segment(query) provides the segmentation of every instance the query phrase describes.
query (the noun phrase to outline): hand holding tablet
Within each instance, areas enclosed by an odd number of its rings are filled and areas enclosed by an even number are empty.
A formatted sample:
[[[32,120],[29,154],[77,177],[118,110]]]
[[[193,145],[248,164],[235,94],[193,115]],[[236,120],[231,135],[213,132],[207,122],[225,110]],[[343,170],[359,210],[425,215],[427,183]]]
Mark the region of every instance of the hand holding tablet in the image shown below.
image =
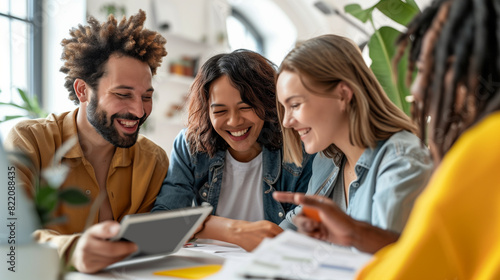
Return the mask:
[[[121,230],[115,237],[110,240],[115,241],[122,240],[135,242],[140,249],[126,259],[168,255],[177,252],[189,239],[212,211],[212,206],[201,206],[167,211],[128,215],[123,218],[121,222]]]

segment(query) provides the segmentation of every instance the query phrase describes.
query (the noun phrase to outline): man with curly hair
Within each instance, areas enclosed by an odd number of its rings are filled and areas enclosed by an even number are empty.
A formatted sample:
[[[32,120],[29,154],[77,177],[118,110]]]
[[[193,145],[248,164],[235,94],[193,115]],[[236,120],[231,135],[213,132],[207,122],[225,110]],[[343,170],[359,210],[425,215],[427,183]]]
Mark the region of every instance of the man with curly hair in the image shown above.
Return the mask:
[[[151,141],[139,134],[139,128],[151,113],[153,91],[152,78],[166,53],[165,46],[166,40],[159,33],[144,29],[145,14],[142,10],[128,19],[124,17],[119,23],[112,15],[102,24],[90,16],[87,25],[70,30],[70,38],[62,40],[63,51],[61,72],[66,74],[65,86],[69,92],[69,97],[79,107],[73,111],[56,115],[52,114],[45,119],[23,121],[13,128],[6,140],[6,146],[24,152],[32,161],[35,168],[19,167],[19,182],[32,191],[41,170],[50,165],[56,150],[67,140],[76,135],[79,141],[63,157],[61,162],[70,167],[69,174],[61,187],[77,186],[94,201],[98,200],[97,211],[93,211],[90,204],[84,207],[72,207],[59,204],[54,215],[66,217],[66,223],[48,225],[46,229],[39,230],[34,234],[40,242],[51,241],[57,244],[61,255],[71,261],[75,268],[81,272],[92,273],[122,259],[137,249],[136,245],[128,242],[110,242],[106,240],[118,233],[120,221],[126,214],[150,212],[168,168],[168,159],[165,151]],[[95,224],[86,229],[86,224]]]

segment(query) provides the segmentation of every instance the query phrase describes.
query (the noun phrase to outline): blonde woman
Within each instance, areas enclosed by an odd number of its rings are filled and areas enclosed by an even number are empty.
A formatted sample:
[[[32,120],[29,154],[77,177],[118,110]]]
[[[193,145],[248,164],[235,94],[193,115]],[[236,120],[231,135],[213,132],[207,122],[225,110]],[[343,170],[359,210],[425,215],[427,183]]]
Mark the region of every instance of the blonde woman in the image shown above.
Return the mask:
[[[396,241],[405,224],[416,198],[426,184],[432,172],[432,163],[428,150],[415,134],[416,128],[409,118],[389,100],[374,75],[364,62],[360,50],[348,38],[332,35],[324,35],[306,41],[294,48],[285,58],[280,67],[277,85],[278,111],[282,121],[284,138],[284,160],[300,164],[302,158],[301,141],[307,153],[322,152],[313,160],[313,172],[308,189],[308,193],[327,197],[333,200],[339,222],[335,233],[325,231],[319,222],[298,215],[293,221],[291,218],[300,212],[295,210],[287,216],[288,221],[298,224],[300,230],[312,236],[345,246],[351,246],[365,252],[373,253],[386,245]],[[292,194],[281,193],[274,196],[278,200],[288,199]]]

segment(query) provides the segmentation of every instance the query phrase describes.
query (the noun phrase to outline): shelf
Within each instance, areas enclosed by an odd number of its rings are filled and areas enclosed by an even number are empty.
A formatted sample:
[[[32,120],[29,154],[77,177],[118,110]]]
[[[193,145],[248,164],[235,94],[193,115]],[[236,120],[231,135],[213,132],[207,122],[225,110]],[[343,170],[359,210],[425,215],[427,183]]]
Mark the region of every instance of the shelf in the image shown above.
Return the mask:
[[[193,83],[194,79],[194,77],[185,76],[181,75],[174,74],[170,74],[166,76],[166,80],[167,82],[176,83],[189,86]]]
[[[180,75],[169,73],[161,72],[159,73],[153,77],[154,83],[157,85],[168,85],[168,84],[172,85],[185,86],[189,87],[193,82],[194,81],[194,77],[192,77]]]
[[[178,45],[187,46],[200,50],[205,50],[203,49],[211,48],[212,46],[200,40],[197,40],[183,36],[179,34],[170,32],[162,32],[161,34],[164,36],[167,41],[167,47],[169,43]]]

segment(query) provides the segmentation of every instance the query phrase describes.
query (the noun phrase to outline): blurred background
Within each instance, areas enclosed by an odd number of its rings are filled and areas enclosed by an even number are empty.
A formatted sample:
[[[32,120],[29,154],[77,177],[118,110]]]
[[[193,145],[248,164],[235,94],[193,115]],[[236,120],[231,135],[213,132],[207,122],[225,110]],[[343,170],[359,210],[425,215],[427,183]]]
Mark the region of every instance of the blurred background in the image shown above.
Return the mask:
[[[62,49],[60,43],[63,38],[67,37],[71,28],[84,23],[89,15],[104,21],[110,13],[120,18],[136,13],[140,8],[147,14],[146,27],[160,32],[167,40],[166,48],[168,53],[154,79],[154,110],[141,132],[161,146],[170,154],[173,139],[186,123],[185,102],[187,93],[199,66],[212,55],[241,48],[257,51],[272,61],[278,66],[288,51],[299,41],[320,35],[332,33],[348,37],[361,47],[367,63],[372,64],[373,58],[387,57],[384,61],[376,63],[386,64],[391,55],[391,39],[395,33],[404,30],[405,23],[421,9],[429,4],[430,0],[255,0],[124,0],[120,1],[104,0],[0,0],[0,121],[0,138],[4,138],[9,129],[19,120],[25,118],[42,117],[49,113],[59,113],[75,109],[75,105],[67,99],[68,93],[64,87],[64,75],[58,71],[62,64],[60,58]],[[404,97],[408,94],[394,85],[394,101],[404,108]],[[387,66],[379,72],[387,75]],[[383,84],[389,94],[391,86]]]

